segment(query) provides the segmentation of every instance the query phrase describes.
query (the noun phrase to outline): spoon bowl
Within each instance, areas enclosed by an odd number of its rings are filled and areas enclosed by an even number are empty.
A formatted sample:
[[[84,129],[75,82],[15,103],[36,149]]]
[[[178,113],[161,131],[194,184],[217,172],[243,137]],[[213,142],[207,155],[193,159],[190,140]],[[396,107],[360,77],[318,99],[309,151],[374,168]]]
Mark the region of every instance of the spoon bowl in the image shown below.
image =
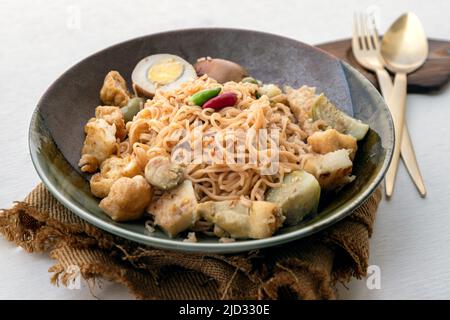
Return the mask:
[[[383,37],[380,51],[388,69],[394,72],[410,73],[422,66],[426,59],[428,54],[428,42],[425,32],[419,19],[414,13],[408,12],[399,17],[388,30]]]

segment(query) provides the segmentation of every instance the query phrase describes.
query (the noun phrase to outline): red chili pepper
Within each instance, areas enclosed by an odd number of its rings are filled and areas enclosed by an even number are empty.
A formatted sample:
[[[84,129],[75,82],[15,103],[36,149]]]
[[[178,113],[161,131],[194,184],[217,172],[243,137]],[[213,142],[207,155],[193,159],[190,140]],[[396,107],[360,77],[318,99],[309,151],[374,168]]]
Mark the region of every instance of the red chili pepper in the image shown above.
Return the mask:
[[[237,96],[235,93],[229,92],[228,93],[224,93],[213,98],[204,103],[202,107],[205,108],[209,108],[218,109],[235,105],[237,101]]]

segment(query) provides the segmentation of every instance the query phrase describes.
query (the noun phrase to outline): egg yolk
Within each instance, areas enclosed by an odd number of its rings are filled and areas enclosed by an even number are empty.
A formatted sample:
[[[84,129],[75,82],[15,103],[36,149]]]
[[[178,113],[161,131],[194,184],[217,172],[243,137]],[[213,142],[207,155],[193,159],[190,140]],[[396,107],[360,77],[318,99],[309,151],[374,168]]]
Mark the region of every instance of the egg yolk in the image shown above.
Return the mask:
[[[148,72],[148,79],[152,82],[159,85],[165,85],[173,82],[179,78],[182,74],[184,69],[183,64],[178,61],[174,59],[163,60],[158,62],[151,67]]]

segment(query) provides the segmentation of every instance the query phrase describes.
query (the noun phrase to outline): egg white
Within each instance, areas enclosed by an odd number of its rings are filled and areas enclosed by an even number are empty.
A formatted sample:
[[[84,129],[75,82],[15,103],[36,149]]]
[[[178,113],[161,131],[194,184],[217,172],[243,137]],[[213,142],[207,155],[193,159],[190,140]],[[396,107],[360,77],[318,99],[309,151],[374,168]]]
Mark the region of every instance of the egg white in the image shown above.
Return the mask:
[[[187,81],[196,79],[197,75],[194,67],[185,60],[178,56],[170,54],[155,54],[142,59],[136,66],[133,71],[131,76],[133,84],[137,86],[137,89],[150,96],[154,95],[157,89],[163,91],[170,91],[178,88],[180,84]],[[148,77],[149,70],[155,65],[163,61],[163,60],[172,59],[182,64],[183,68],[182,74],[177,79],[170,83],[163,85],[159,85],[151,81]]]

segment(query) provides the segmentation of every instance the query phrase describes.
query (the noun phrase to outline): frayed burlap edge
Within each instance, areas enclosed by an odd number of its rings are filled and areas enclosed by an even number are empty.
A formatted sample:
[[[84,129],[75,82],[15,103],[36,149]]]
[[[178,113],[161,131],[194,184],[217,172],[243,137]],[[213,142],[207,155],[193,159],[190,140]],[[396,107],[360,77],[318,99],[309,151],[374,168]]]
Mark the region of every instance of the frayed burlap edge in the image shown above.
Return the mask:
[[[379,190],[351,215],[334,226],[316,235],[285,245],[283,249],[273,248],[233,255],[201,254],[189,254],[146,247],[109,234],[85,222],[58,203],[41,183],[23,202],[17,202],[13,208],[0,212],[0,234],[30,252],[46,252],[58,262],[50,269],[52,283],[66,285],[73,277],[73,265],[87,281],[103,278],[125,285],[138,299],[276,299],[285,298],[308,299],[336,299],[334,285],[338,282],[346,282],[353,277],[360,278],[366,274],[369,251],[369,239],[381,194]]]

